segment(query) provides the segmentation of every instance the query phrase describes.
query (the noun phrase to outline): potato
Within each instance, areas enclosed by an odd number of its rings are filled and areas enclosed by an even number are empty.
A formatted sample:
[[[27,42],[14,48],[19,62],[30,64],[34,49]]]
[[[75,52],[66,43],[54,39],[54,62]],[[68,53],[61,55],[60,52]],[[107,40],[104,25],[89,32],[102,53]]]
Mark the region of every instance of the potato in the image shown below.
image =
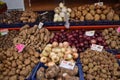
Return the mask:
[[[93,20],[93,16],[89,13],[87,13],[85,17],[85,20]]]
[[[107,15],[107,20],[108,20],[112,21],[114,16],[114,11],[110,11]]]
[[[119,21],[120,19],[119,15],[115,14],[114,15],[113,20],[115,21]]]
[[[99,21],[100,20],[100,16],[97,14],[96,13],[94,17],[95,21]]]
[[[100,17],[101,20],[106,20],[106,16],[103,14],[101,14]]]

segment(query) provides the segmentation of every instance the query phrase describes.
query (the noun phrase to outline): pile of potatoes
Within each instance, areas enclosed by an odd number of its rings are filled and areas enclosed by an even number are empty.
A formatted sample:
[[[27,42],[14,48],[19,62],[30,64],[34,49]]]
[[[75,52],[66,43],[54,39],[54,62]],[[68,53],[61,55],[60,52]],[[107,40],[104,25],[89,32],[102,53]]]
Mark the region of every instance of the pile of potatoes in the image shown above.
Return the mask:
[[[14,45],[13,42],[13,37],[14,39],[17,35],[18,37],[19,31],[11,30],[13,31],[9,31],[8,34],[1,36],[0,37],[0,48],[4,50],[7,50],[5,49],[9,48]]]
[[[108,45],[110,49],[118,49],[116,50],[120,49],[120,33],[118,33],[116,28],[107,28],[109,29],[104,29],[102,32],[102,34],[104,37],[106,41],[106,42]]]
[[[21,29],[20,27],[20,32],[18,36],[14,38],[13,43],[15,44],[13,45],[20,44],[24,44],[26,46],[32,46],[37,50],[41,50],[39,51],[43,50],[46,45],[49,41],[54,35],[52,32],[48,31],[49,30],[45,28],[39,29],[37,25],[36,25],[32,27],[28,26],[30,25],[27,25],[23,26]]]
[[[20,22],[21,21],[24,23],[33,23],[37,20],[38,14],[32,11],[24,11],[20,18]]]
[[[118,3],[119,4],[115,4],[113,8],[116,12],[118,14],[119,14],[120,17],[120,4]]]
[[[71,16],[70,16],[72,21],[82,21],[89,20],[87,21],[92,20],[97,21],[102,20],[106,20],[113,21],[111,20],[118,21],[120,20],[120,16],[118,14],[114,13],[116,12],[112,9],[113,8],[105,5],[101,6],[96,5],[96,6],[92,4],[93,5],[85,5],[77,7],[75,7],[72,9]]]
[[[80,53],[80,61],[81,61],[84,74],[84,76],[85,80],[120,80],[120,68],[119,64],[118,64],[116,59],[114,55],[103,50],[102,52],[95,51],[90,49],[89,49],[84,52]]]
[[[47,44],[43,51],[42,52],[40,58],[41,56],[40,60],[43,64],[44,62],[46,66],[52,66],[56,64],[58,64],[63,60],[74,62],[75,62],[75,61],[78,57],[77,49],[74,47],[70,47],[68,42],[58,43],[59,42],[54,42],[51,44]]]
[[[40,67],[38,70],[36,75],[37,79],[38,80],[79,80],[79,77],[77,77],[78,73],[78,66],[75,66],[73,70],[70,70],[65,68],[59,67],[55,65],[50,67],[49,66],[46,70],[44,67]]]
[[[25,80],[25,78],[27,78],[31,72],[31,71],[35,65],[39,62],[39,58],[40,56],[38,52],[37,53],[33,47],[27,47],[22,51],[24,52],[18,53],[17,50],[13,47],[10,48],[6,50],[8,51],[2,51],[1,49],[1,53],[0,54],[1,54],[3,59],[1,60],[0,67],[0,80]]]
[[[20,19],[21,16],[23,11],[11,11],[4,13],[0,14],[0,23],[12,24],[13,23],[20,23],[21,22]]]

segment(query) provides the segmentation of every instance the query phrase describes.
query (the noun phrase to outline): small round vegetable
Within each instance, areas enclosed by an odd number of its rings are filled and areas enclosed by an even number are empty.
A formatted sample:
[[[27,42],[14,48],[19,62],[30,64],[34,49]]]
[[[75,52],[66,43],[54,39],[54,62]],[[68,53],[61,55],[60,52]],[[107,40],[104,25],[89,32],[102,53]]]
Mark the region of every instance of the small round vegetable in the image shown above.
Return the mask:
[[[67,42],[63,42],[63,44],[65,48],[69,46],[69,43]]]
[[[55,63],[53,62],[48,62],[47,66],[50,67],[55,65]]]
[[[78,57],[78,53],[72,53],[74,59],[77,59]]]
[[[41,57],[40,61],[44,63],[48,62],[47,61],[47,57]]]
[[[53,47],[57,47],[58,46],[58,42],[53,42],[52,45]]]

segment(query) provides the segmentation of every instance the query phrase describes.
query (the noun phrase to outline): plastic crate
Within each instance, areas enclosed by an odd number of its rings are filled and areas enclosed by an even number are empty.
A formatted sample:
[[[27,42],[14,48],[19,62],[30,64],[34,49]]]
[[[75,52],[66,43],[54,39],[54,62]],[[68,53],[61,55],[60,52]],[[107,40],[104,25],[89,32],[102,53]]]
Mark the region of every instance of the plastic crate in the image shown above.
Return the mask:
[[[39,68],[42,67],[46,68],[47,70],[47,67],[42,63],[38,63],[34,68],[32,71],[32,72],[29,78],[25,80],[36,80],[36,74]],[[78,75],[80,79],[78,80],[83,80],[81,75],[83,74],[82,71],[81,65],[77,63],[75,64],[78,66],[79,72],[78,70]],[[81,68],[81,69],[80,70],[80,68]]]

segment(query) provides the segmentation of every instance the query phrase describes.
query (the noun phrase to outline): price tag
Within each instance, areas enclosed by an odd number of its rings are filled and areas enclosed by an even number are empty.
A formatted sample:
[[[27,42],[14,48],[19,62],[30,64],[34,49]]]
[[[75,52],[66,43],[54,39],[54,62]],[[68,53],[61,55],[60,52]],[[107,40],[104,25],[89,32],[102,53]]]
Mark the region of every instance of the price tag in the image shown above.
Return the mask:
[[[95,50],[101,52],[103,50],[103,46],[98,45],[94,44],[92,44],[91,49],[91,50]]]
[[[94,36],[95,32],[96,31],[86,31],[85,34],[87,36]]]
[[[40,29],[43,27],[44,23],[40,22],[38,26],[39,30]]]
[[[118,27],[117,30],[118,33],[120,33],[120,27]]]
[[[63,61],[60,63],[60,67],[61,67],[72,70],[74,69],[75,63],[67,61]]]
[[[65,26],[68,30],[70,28],[69,17],[66,12],[64,17],[65,23],[64,27]]]
[[[25,45],[23,44],[18,44],[15,46],[19,53],[22,52],[25,47]]]
[[[101,6],[105,5],[104,4],[103,2],[99,2],[94,4],[96,7],[96,5]]]
[[[1,35],[5,35],[8,34],[9,30],[8,32],[8,29],[4,29],[0,30]]]

